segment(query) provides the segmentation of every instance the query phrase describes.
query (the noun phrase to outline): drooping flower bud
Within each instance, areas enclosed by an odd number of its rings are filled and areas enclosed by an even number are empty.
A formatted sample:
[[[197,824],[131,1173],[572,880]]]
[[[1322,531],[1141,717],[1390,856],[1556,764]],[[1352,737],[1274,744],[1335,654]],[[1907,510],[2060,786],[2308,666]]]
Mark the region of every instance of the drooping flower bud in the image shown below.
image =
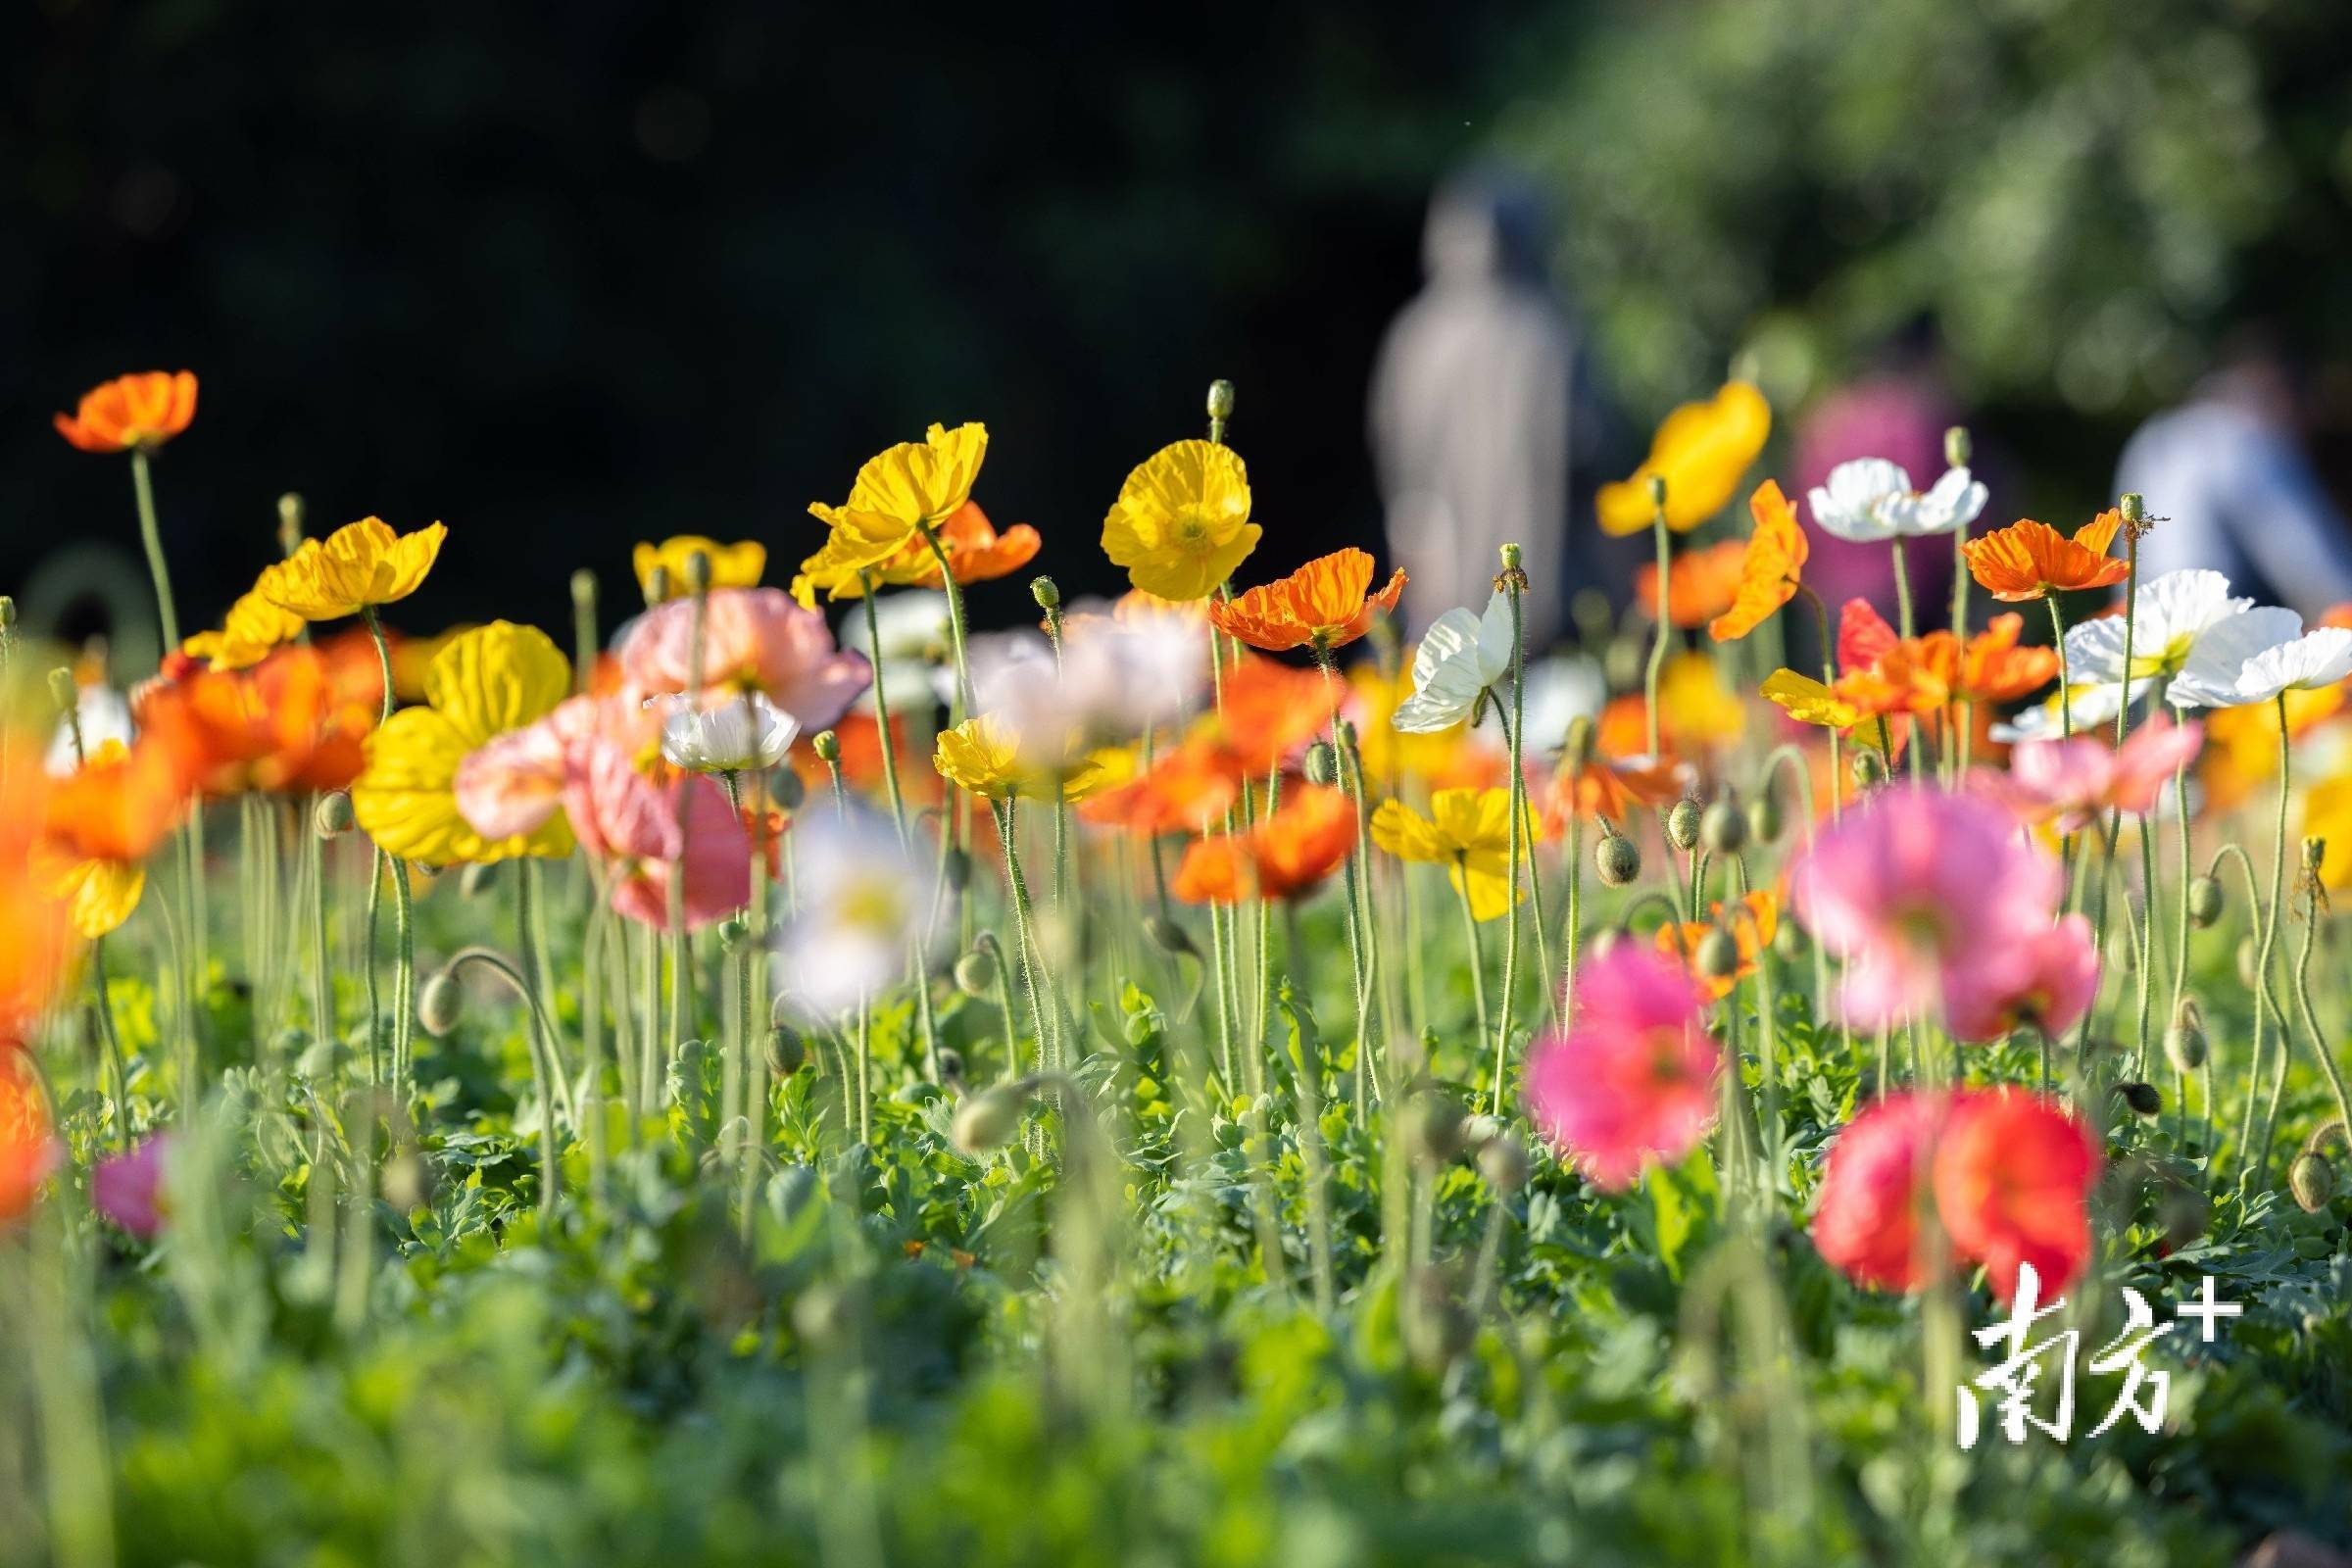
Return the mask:
[[[787,765],[770,770],[767,786],[769,798],[777,808],[788,812],[797,810],[806,803],[807,785],[798,772]]]
[[[956,985],[963,994],[974,999],[986,999],[997,981],[998,968],[994,956],[986,947],[976,947],[961,956],[955,964],[954,973]]]
[[[1172,920],[1155,914],[1145,918],[1144,929],[1149,939],[1163,952],[1175,956],[1199,958],[1200,955],[1196,944],[1182,925]]]
[[[2124,1081],[2115,1085],[2115,1092],[2133,1113],[2144,1118],[2153,1118],[2162,1111],[2162,1099],[2160,1093],[2153,1085],[2140,1081]]]
[[[1525,1186],[1529,1172],[1529,1157],[1525,1146],[1515,1137],[1506,1133],[1490,1138],[1479,1150],[1478,1162],[1481,1173],[1497,1194],[1506,1196],[1517,1192]]]
[[[467,864],[460,878],[460,895],[468,900],[479,898],[494,887],[499,877],[499,868],[497,862],[473,862]]]
[[[1793,960],[1803,957],[1809,950],[1809,936],[1792,918],[1784,916],[1779,921],[1774,934],[1772,946],[1775,954],[1785,960]]]
[[[455,1029],[463,1016],[464,999],[462,988],[456,977],[445,969],[428,976],[419,989],[416,1003],[418,1021],[428,1035],[441,1039]]]
[[[2209,1057],[2209,1044],[2203,1025],[2201,1010],[2194,997],[2184,996],[2176,1009],[2174,1017],[2164,1036],[2164,1049],[2167,1059],[2178,1072],[2186,1073],[2199,1069]]]
[[[355,817],[350,797],[345,792],[335,791],[320,796],[314,810],[314,829],[320,838],[331,839],[351,831],[355,824]]]
[[[1304,772],[1309,781],[1318,785],[1329,786],[1338,783],[1339,769],[1337,754],[1328,742],[1316,741],[1307,750],[1304,760]]]
[[[956,1109],[951,1128],[951,1141],[962,1152],[975,1157],[1007,1145],[1018,1130],[1028,1096],[1003,1084],[966,1098]]]
[[[1777,792],[1769,786],[1749,802],[1747,808],[1747,827],[1750,835],[1760,844],[1769,845],[1776,842],[1784,829],[1783,815]]]
[[[1736,856],[1744,848],[1747,835],[1745,818],[1730,798],[1724,796],[1711,803],[1702,812],[1699,825],[1699,841],[1712,855]]]
[[[969,884],[971,872],[971,857],[966,851],[951,846],[943,858],[946,882],[951,891],[960,894]]]
[[[2187,907],[2190,920],[2199,929],[2209,928],[2217,922],[2224,911],[2226,900],[2222,884],[2212,876],[2199,876],[2190,883],[2187,896]]]
[[[1408,1150],[1417,1161],[1432,1167],[1446,1163],[1461,1153],[1463,1114],[1457,1104],[1446,1094],[1432,1091],[1416,1096],[1407,1110],[1404,1129]]]
[[[2289,1190],[2297,1204],[2307,1212],[2316,1213],[2327,1207],[2334,1196],[2335,1184],[2332,1166],[2327,1158],[2315,1151],[2307,1150],[2296,1156],[2288,1168]]]
[[[939,1077],[942,1084],[950,1086],[959,1086],[963,1081],[964,1063],[961,1053],[952,1048],[943,1046],[939,1050]]]
[[[1628,836],[1612,832],[1605,835],[1595,847],[1595,864],[1602,883],[1612,887],[1622,887],[1632,884],[1641,874],[1642,862],[1639,849]]]
[[[776,1078],[787,1078],[800,1070],[806,1063],[808,1056],[806,1040],[797,1029],[780,1025],[771,1028],[768,1033],[766,1052],[769,1070]]]
[[[1728,979],[1737,974],[1741,959],[1736,938],[1719,925],[1708,930],[1698,943],[1692,959],[1699,973],[1713,979]]]
[[[1697,804],[1686,798],[1676,802],[1665,817],[1665,833],[1675,851],[1690,852],[1697,844],[1701,812]]]
[[[1885,783],[1887,777],[1887,768],[1884,758],[1877,750],[1864,748],[1856,752],[1850,766],[1851,777],[1856,786],[1863,790],[1873,789]]]

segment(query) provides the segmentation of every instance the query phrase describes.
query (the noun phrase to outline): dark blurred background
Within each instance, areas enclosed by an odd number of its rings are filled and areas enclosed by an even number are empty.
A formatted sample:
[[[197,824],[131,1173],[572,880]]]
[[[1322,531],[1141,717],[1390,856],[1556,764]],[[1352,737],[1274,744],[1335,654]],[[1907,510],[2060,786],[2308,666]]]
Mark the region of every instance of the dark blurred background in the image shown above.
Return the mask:
[[[1788,414],[1863,366],[1889,335],[1932,319],[1950,386],[2005,480],[1988,515],[2087,516],[2132,422],[2193,382],[2228,330],[2253,311],[2285,327],[2310,360],[2323,431],[2351,425],[2352,37],[2336,0],[2106,0],[1954,7],[1937,0],[1457,0],[1445,6],[1044,3],[1003,13],[709,1],[359,9],[242,0],[15,0],[0,26],[0,585],[24,583],[59,544],[99,539],[137,563],[125,466],[71,451],[47,422],[94,382],[129,368],[195,368],[202,412],[156,470],[184,620],[210,621],[269,557],[279,492],[306,494],[318,527],[375,513],[404,527],[441,517],[453,539],[414,625],[502,614],[564,625],[568,570],[592,564],[619,599],[630,542],[685,530],[767,541],[777,582],[817,539],[804,504],[842,495],[858,461],[933,420],[985,419],[994,438],[980,496],[998,522],[1034,521],[1066,593],[1113,586],[1095,541],[1125,469],[1165,441],[1198,432],[1207,379],[1234,378],[1269,574],[1379,529],[1362,399],[1379,334],[1419,283],[1420,227],[1431,184],[1464,158],[1504,152],[1536,173],[1552,204],[1554,269],[1619,432],[1604,462],[1631,462],[1655,416],[1742,364]],[[1010,619],[1026,598],[1011,584],[987,591],[983,618]]]

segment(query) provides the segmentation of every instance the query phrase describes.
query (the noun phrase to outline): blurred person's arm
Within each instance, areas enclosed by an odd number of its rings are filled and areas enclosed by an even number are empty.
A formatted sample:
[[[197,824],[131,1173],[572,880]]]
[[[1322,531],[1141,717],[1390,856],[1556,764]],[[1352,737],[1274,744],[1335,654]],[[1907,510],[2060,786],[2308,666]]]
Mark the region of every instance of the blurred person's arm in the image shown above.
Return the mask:
[[[2222,490],[2235,545],[2275,592],[2308,619],[2334,605],[2352,601],[2352,527],[2333,504],[2303,453],[2271,429],[2255,425],[2240,442],[2230,481]]]

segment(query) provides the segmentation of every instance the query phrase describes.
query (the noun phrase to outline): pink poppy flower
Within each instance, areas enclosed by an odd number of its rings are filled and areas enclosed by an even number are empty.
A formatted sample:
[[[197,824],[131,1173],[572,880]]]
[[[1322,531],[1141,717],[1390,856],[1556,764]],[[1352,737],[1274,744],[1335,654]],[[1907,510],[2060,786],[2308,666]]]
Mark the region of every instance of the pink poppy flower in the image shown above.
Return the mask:
[[[1963,966],[1948,975],[1945,1003],[1947,1028],[1957,1041],[1986,1043],[2024,1022],[2033,1022],[2053,1037],[2075,1026],[2093,1004],[2099,987],[2101,967],[2090,923],[2082,913],[2074,913],[2021,941],[2017,964]]]
[[[1700,1140],[1715,1110],[1715,1076],[1721,1063],[1720,1046],[1699,1027],[1702,998],[1680,964],[1623,941],[1580,970],[1569,1030],[1538,1043],[1527,1063],[1527,1095],[1534,1119],[1546,1138],[1572,1157],[1592,1182],[1605,1190],[1621,1190],[1637,1179],[1646,1156],[1678,1159]]]
[[[1892,1025],[1906,1016],[1931,1014],[1946,995],[1971,986],[2023,991],[2028,967],[2019,951],[2051,924],[2062,881],[2055,860],[2023,839],[2011,815],[1981,797],[1910,785],[1881,790],[1821,837],[1790,870],[1791,892],[1802,923],[1844,964],[1837,1004],[1847,1022],[1866,1029]]]
[[[593,741],[584,748],[564,785],[564,807],[578,841],[589,854],[612,864],[611,904],[621,914],[656,928],[667,926],[670,869],[684,853],[683,917],[689,929],[704,927],[745,906],[751,895],[749,832],[717,783],[704,775],[681,775],[664,790],[636,770],[629,755],[609,741]],[[684,832],[680,833],[677,790],[687,791]]]
[[[1926,1283],[1920,1235],[1922,1206],[1930,1200],[1928,1153],[1949,1110],[1948,1098],[1940,1095],[1905,1092],[1872,1102],[1838,1135],[1829,1153],[1811,1232],[1821,1257],[1859,1285],[1910,1293]]]
[[[91,1173],[91,1198],[97,1211],[136,1237],[149,1241],[161,1232],[169,1213],[164,1192],[165,1166],[173,1140],[169,1133],[152,1136],[127,1152],[98,1161]]]
[[[2079,832],[2112,809],[2142,816],[2155,806],[2168,779],[2198,753],[2204,732],[2200,723],[2178,724],[2160,716],[2143,723],[2119,747],[2111,747],[2101,735],[2080,734],[2065,739],[2021,741],[2013,748],[2008,775],[1991,775],[1991,792],[2006,800],[2027,821],[2055,821],[2062,832]]]
[[[453,786],[460,812],[476,832],[493,840],[533,833],[564,804],[565,784],[593,742],[610,742],[630,759],[652,748],[660,723],[633,695],[570,698],[530,726],[496,737],[462,760]]]
[[[713,590],[708,597],[701,670],[693,669],[694,600],[674,599],[645,612],[619,652],[624,680],[645,693],[659,695],[713,687],[736,691],[759,690],[808,733],[834,726],[871,680],[871,667],[863,654],[838,649],[823,615],[798,606],[785,591],[769,588]]]

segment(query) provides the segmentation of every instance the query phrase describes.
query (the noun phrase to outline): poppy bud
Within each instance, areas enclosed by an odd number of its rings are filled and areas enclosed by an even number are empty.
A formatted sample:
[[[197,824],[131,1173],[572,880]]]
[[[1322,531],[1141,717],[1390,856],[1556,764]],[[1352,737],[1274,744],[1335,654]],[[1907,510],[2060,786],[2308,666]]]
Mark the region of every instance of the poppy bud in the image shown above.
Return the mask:
[[[2183,997],[2164,1037],[2164,1050],[2168,1060],[2178,1072],[2187,1073],[2201,1067],[2209,1056],[2209,1044],[2202,1024],[2201,1009],[2193,997]]]
[[[278,540],[282,554],[289,556],[293,555],[304,537],[304,522],[305,507],[303,499],[298,493],[288,492],[278,497],[277,508],[279,522]]]
[[[1758,843],[1768,845],[1777,841],[1783,829],[1783,815],[1776,792],[1768,788],[1748,803],[1746,815],[1748,832]]]
[[[1005,1146],[1017,1132],[1024,1110],[1026,1097],[1007,1086],[997,1086],[965,1099],[956,1109],[951,1128],[951,1141],[961,1152],[975,1157]]]
[[[69,668],[59,667],[49,671],[48,682],[53,700],[61,710],[75,712],[78,707],[78,689],[73,673]]]
[[[1522,569],[1523,554],[1521,546],[1515,542],[1501,544],[1499,551],[1500,562],[1504,572],[1512,572]]]
[[[1442,1093],[1430,1092],[1417,1096],[1407,1109],[1404,1131],[1408,1149],[1416,1160],[1428,1166],[1443,1165],[1461,1152],[1462,1112],[1452,1100]]]
[[[1676,802],[1665,817],[1665,829],[1667,837],[1674,849],[1684,852],[1691,851],[1698,841],[1701,812],[1696,804],[1686,798]]]
[[[445,969],[428,977],[419,989],[416,1005],[418,1021],[428,1034],[436,1038],[444,1037],[458,1026],[464,1011],[463,990],[456,978]]]
[[[720,922],[716,929],[716,936],[722,953],[734,954],[750,939],[749,925],[741,917],[731,917]]]
[[[796,1014],[795,1005],[788,993],[780,993],[771,1001],[770,1023],[773,1028],[791,1027]]]
[[[1354,723],[1347,717],[1335,714],[1332,721],[1332,730],[1335,741],[1341,746],[1352,749],[1356,745],[1357,733]]]
[[[499,875],[497,864],[489,862],[474,862],[466,865],[460,879],[461,895],[469,900],[480,896],[494,887]]]
[[[1233,383],[1225,378],[1216,378],[1210,384],[1206,393],[1205,409],[1208,418],[1220,424],[1232,419],[1237,396]]]
[[[968,852],[951,846],[943,860],[945,879],[951,891],[960,893],[969,885],[971,868],[971,858]]]
[[[1305,775],[1309,781],[1318,785],[1329,786],[1338,783],[1338,757],[1329,742],[1317,741],[1308,748],[1304,761]]]
[[[2334,1195],[2333,1167],[2323,1155],[2313,1151],[2304,1151],[2291,1162],[2288,1172],[2289,1190],[2297,1204],[2307,1212],[2318,1212],[2327,1207]]]
[[[670,588],[670,575],[666,564],[656,564],[647,575],[644,584],[645,599],[649,609],[668,600]]]
[[[1059,608],[1061,599],[1057,586],[1050,576],[1041,574],[1033,579],[1030,586],[1033,598],[1040,609],[1050,612]]]
[[[16,603],[13,596],[0,595],[0,628],[11,628],[16,624],[18,616]]]
[[[2210,876],[2199,876],[2190,883],[2187,896],[2187,907],[2190,920],[2199,929],[2209,928],[2219,920],[2225,908],[2224,889],[2218,880]]]
[[[954,974],[956,985],[963,994],[974,999],[986,999],[996,982],[998,970],[995,958],[986,948],[976,948],[962,955],[955,963]]]
[[[1590,715],[1579,714],[1570,720],[1565,735],[1564,749],[1566,760],[1573,766],[1582,767],[1590,764],[1593,757],[1594,739],[1594,725]]]
[[[963,1079],[964,1063],[960,1053],[953,1048],[941,1047],[938,1052],[940,1082],[952,1086],[959,1085]]]
[[[1881,754],[1874,749],[1864,748],[1855,754],[1850,769],[1853,781],[1858,788],[1868,790],[1885,783],[1887,777],[1886,763]]]
[[[2119,499],[2119,510],[2126,522],[2135,524],[2145,520],[2145,508],[2143,495],[2133,492],[2126,492]]]
[[[1415,1279],[1413,1297],[1401,1318],[1407,1351],[1417,1365],[1431,1374],[1442,1372],[1471,1348],[1476,1336],[1476,1324],[1467,1309],[1450,1295],[1442,1276],[1433,1270],[1421,1270]]]
[[[592,613],[596,606],[598,593],[598,581],[595,572],[589,568],[577,568],[571,575],[570,582],[571,598],[576,609]]]
[[[828,764],[838,763],[841,754],[839,738],[835,731],[828,729],[815,734],[811,743],[813,751],[820,760]]]
[[[330,839],[351,831],[356,822],[350,796],[340,790],[320,796],[314,810],[314,827],[319,838]]]
[[[767,1063],[771,1073],[778,1078],[790,1077],[805,1065],[808,1054],[805,1039],[796,1029],[777,1025],[769,1030],[766,1049]]]
[[[1775,954],[1784,959],[1792,961],[1805,956],[1809,949],[1809,937],[1794,920],[1785,917],[1779,921],[1774,934],[1772,946]]]
[[[1529,1172],[1529,1156],[1523,1144],[1515,1137],[1505,1134],[1489,1139],[1479,1151],[1478,1163],[1482,1174],[1498,1195],[1514,1194],[1525,1186]]]
[[[1711,854],[1729,857],[1738,855],[1746,843],[1746,821],[1739,808],[1729,798],[1719,798],[1708,806],[1701,814],[1699,825],[1699,840]]]
[[[1156,915],[1147,916],[1143,925],[1147,936],[1160,951],[1175,956],[1187,956],[1198,960],[1200,956],[1197,945],[1183,926],[1172,919]]]
[[[2114,1085],[2115,1092],[2134,1114],[2144,1117],[2154,1117],[2160,1113],[2162,1106],[2161,1095],[2153,1085],[2139,1081],[2125,1081]]]
[[[1718,926],[1711,929],[1700,939],[1694,954],[1694,963],[1699,973],[1713,979],[1729,979],[1737,974],[1741,959],[1737,941],[1731,933]]]
[[[2235,952],[2236,971],[2241,983],[2251,991],[2257,987],[2261,978],[2262,956],[2259,944],[2251,934],[2241,940]]]
[[[1949,467],[1968,467],[1972,454],[1972,440],[1965,426],[1955,425],[1947,428],[1944,434],[1943,445],[1945,460]]]
[[[770,772],[767,786],[769,797],[776,808],[785,811],[798,810],[806,801],[807,786],[799,773],[788,766],[780,766]]]
[[[1613,887],[1628,886],[1639,877],[1642,867],[1641,854],[1631,838],[1612,832],[1605,835],[1595,847],[1596,869],[1603,883]]]
[[[709,593],[712,576],[712,566],[709,552],[697,548],[689,553],[685,563],[687,586],[694,595],[701,596]]]
[[[1489,1113],[1481,1112],[1465,1116],[1462,1125],[1461,1134],[1464,1147],[1473,1150],[1483,1149],[1488,1142],[1503,1133],[1503,1125],[1497,1117]]]
[[[1648,477],[1647,492],[1654,508],[1662,511],[1666,505],[1667,493],[1667,484],[1664,475],[1654,473]]]

